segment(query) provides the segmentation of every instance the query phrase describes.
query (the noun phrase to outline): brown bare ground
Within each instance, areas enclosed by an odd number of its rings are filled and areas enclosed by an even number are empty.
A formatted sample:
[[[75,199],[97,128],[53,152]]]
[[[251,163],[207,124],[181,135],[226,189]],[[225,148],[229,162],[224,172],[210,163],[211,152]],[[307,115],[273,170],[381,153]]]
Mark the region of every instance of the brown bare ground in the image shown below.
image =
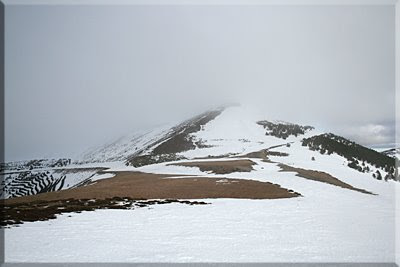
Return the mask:
[[[275,151],[269,151],[270,148],[266,149],[264,149],[246,154],[239,157],[246,158],[258,158],[262,159],[266,162],[272,163],[270,162],[273,162],[269,160],[268,156],[288,156],[289,154],[283,152]],[[280,146],[282,146],[281,144]]]
[[[58,214],[74,212],[79,213],[83,211],[93,211],[99,209],[128,209],[130,210],[138,208],[148,207],[152,205],[161,204],[178,203],[190,205],[203,205],[210,204],[202,201],[176,200],[171,199],[161,200],[143,200],[115,197],[111,199],[71,199],[52,201],[37,201],[26,203],[17,203],[4,206],[1,211],[2,219],[0,222],[0,226],[6,226],[28,222],[41,221],[55,219]]]
[[[352,185],[348,184],[329,174],[321,171],[311,170],[293,167],[280,163],[272,161],[268,158],[268,155],[288,156],[288,154],[279,152],[272,152],[268,149],[279,147],[284,145],[280,145],[258,151],[252,152],[242,156],[243,157],[254,158],[258,158],[262,159],[265,163],[278,163],[278,165],[281,169],[280,172],[293,172],[297,173],[296,176],[315,181],[329,184],[341,187],[347,189],[367,194],[371,194],[375,195],[375,194],[366,190],[354,187]]]
[[[97,209],[132,209],[157,204],[179,203],[191,205],[203,205],[208,203],[200,201],[178,200],[184,199],[229,198],[254,199],[266,199],[289,198],[300,196],[300,194],[271,183],[252,180],[198,177],[194,178],[167,178],[173,175],[163,175],[135,172],[118,172],[115,177],[101,180],[89,185],[76,188],[34,195],[2,200],[2,218],[0,225],[5,226],[22,223],[28,221],[48,220],[56,218],[57,214],[73,212],[90,211]]]
[[[257,158],[264,159],[264,160],[268,159],[268,153],[267,149],[261,149],[263,150],[252,152],[251,152],[247,154],[241,156],[239,157],[248,158]]]
[[[297,197],[300,194],[271,183],[252,180],[236,179],[232,179],[212,178],[203,177],[195,178],[168,178],[169,175],[163,175],[135,172],[118,172],[115,177],[96,181],[95,183],[90,185],[76,188],[40,194],[3,200],[4,205],[19,203],[26,203],[36,201],[53,201],[67,199],[104,199],[118,197],[126,197],[132,199],[194,199],[217,198],[268,199]]]
[[[299,168],[293,167],[283,164],[279,163],[278,166],[282,169],[279,171],[284,172],[297,172],[296,176],[311,180],[325,183],[337,186],[355,191],[367,194],[374,194],[366,190],[354,187],[352,185],[345,183],[329,174],[321,171],[310,170]]]
[[[202,171],[210,171],[216,174],[226,174],[236,172],[249,172],[253,170],[252,166],[256,164],[256,163],[250,160],[228,160],[226,161],[199,161],[179,163],[169,164],[170,165],[182,166],[191,167],[198,167]]]

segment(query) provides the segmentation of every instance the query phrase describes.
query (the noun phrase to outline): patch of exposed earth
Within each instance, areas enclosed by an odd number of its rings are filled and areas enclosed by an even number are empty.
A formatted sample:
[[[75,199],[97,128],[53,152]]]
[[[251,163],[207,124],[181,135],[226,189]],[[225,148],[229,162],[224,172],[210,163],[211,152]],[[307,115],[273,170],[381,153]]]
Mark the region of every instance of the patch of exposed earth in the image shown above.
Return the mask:
[[[344,182],[343,182],[337,178],[325,172],[305,169],[293,167],[283,164],[279,163],[278,166],[282,169],[279,171],[284,172],[295,172],[296,176],[311,180],[325,183],[337,186],[351,190],[367,194],[373,194],[373,193],[366,190],[354,187],[351,185]]]
[[[64,190],[2,200],[3,205],[1,226],[19,224],[28,221],[46,220],[56,218],[57,214],[73,212],[90,211],[98,209],[133,209],[157,204],[180,203],[194,205],[207,203],[196,200],[203,199],[226,198],[251,199],[268,199],[289,198],[301,196],[301,194],[269,182],[264,182],[248,179],[236,179],[232,178],[157,174],[125,171],[115,173],[115,177],[96,181],[84,186]],[[247,158],[259,158],[265,162],[277,164],[283,172],[294,172],[298,176],[313,181],[325,183],[366,194],[374,194],[366,190],[354,187],[327,173],[314,170],[309,170],[290,166],[280,163],[271,161],[268,156],[286,156],[288,154],[264,149],[241,156]],[[228,174],[236,172],[249,172],[254,170],[255,162],[249,159],[237,159],[227,158],[227,160],[214,160],[171,163],[167,165],[173,165],[198,168],[203,172],[210,172],[216,174]],[[197,199],[191,202],[190,199]]]
[[[276,151],[269,151],[269,149],[263,149],[263,150],[252,152],[240,157],[257,158],[261,159],[265,162],[270,163],[277,163],[280,168],[281,168],[280,172],[295,172],[296,176],[304,178],[310,180],[325,183],[347,189],[367,194],[375,194],[369,191],[359,188],[353,187],[352,185],[348,184],[333,176],[325,172],[314,170],[310,170],[289,166],[285,164],[277,162],[271,161],[268,157],[269,155],[274,156],[287,156],[289,154]],[[275,146],[275,148],[280,146]]]
[[[112,197],[114,198],[98,199],[66,199],[49,201],[41,200],[30,202],[15,203],[3,206],[2,213],[2,219],[0,223],[1,226],[6,226],[22,224],[23,222],[46,221],[44,220],[56,219],[56,215],[64,213],[80,213],[83,211],[93,211],[97,209],[132,209],[147,207],[158,204],[178,203],[192,205],[205,205],[208,203],[201,201],[195,201],[171,199],[159,200],[145,200],[133,199],[126,197]]]
[[[187,167],[195,167],[199,168],[203,172],[211,172],[215,174],[227,174],[235,172],[249,172],[254,170],[252,166],[257,164],[255,162],[245,159],[247,160],[235,160],[213,161],[198,161],[188,162],[169,164],[168,165],[182,166]]]
[[[117,172],[115,177],[97,181],[90,185],[59,191],[2,200],[3,210],[2,219],[2,225],[6,225],[26,221],[44,220],[54,218],[56,214],[106,208],[123,209],[142,203],[136,200],[163,199],[188,204],[187,199],[237,198],[242,199],[273,199],[297,197],[301,194],[284,188],[277,184],[252,180],[203,177],[193,177],[181,179],[169,178],[175,175],[165,175],[135,172]],[[125,204],[120,203],[125,200]]]

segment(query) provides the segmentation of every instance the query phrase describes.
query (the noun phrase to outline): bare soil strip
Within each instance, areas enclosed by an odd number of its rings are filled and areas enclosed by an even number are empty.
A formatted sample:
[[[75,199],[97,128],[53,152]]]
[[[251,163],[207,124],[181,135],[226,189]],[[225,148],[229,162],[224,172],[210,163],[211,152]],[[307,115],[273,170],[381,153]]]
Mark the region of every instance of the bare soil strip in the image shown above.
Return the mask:
[[[118,172],[115,177],[96,181],[96,182],[90,185],[77,188],[58,191],[3,200],[4,204],[26,203],[36,201],[53,201],[65,199],[103,199],[117,197],[127,197],[133,199],[194,199],[217,198],[235,198],[258,199],[268,199],[292,197],[299,196],[299,194],[280,187],[279,185],[266,182],[262,182],[253,180],[218,178],[201,177],[197,178],[188,178],[168,179],[176,175],[165,175],[135,172]],[[221,179],[230,182],[221,186]]]
[[[251,152],[247,154],[241,156],[239,157],[246,158],[258,158],[266,160],[268,160],[268,153],[267,149],[261,149],[263,150],[252,152]]]
[[[190,202],[177,199],[235,198],[244,199],[273,199],[298,197],[300,194],[271,183],[252,180],[200,177],[175,179],[169,178],[177,175],[163,175],[135,172],[118,172],[115,177],[96,181],[92,184],[82,187],[34,195],[2,200],[2,225],[6,225],[26,221],[44,220],[54,218],[57,213],[73,212],[103,208],[113,208],[117,209],[131,207],[139,200],[152,199],[168,199],[167,203],[176,202],[187,204],[206,204],[190,201]],[[122,199],[126,202],[126,206],[116,203]]]
[[[311,180],[325,183],[337,186],[355,191],[367,194],[370,194],[375,195],[375,194],[366,190],[354,187],[349,184],[345,183],[329,174],[321,171],[310,170],[293,167],[283,164],[279,163],[278,165],[281,169],[280,172],[297,172],[296,176]]]
[[[269,160],[268,156],[278,156],[285,157],[290,155],[288,154],[283,152],[275,151],[269,151],[269,149],[282,146],[284,145],[278,145],[280,146],[275,146],[270,148],[259,150],[260,151],[251,152],[247,154],[240,156],[242,158],[258,158],[262,159],[266,162],[272,163],[273,162]]]
[[[226,174],[236,172],[249,172],[253,170],[253,165],[256,165],[256,163],[250,160],[229,160],[225,161],[199,161],[179,163],[167,164],[170,165],[190,167],[198,167],[202,171],[210,171],[216,174]]]
[[[272,161],[268,158],[268,155],[278,155],[276,154],[271,154],[271,151],[268,151],[269,149],[278,147],[280,146],[276,146],[258,151],[252,152],[240,157],[257,158],[261,158],[264,162],[269,163],[278,163],[278,165],[281,169],[280,172],[293,172],[297,173],[296,176],[300,177],[314,181],[321,182],[337,186],[366,194],[370,194],[375,195],[375,194],[366,190],[354,187],[352,185],[348,184],[329,174],[321,171],[311,170],[293,167],[280,163]],[[281,154],[278,156],[289,156],[285,153],[275,152]]]

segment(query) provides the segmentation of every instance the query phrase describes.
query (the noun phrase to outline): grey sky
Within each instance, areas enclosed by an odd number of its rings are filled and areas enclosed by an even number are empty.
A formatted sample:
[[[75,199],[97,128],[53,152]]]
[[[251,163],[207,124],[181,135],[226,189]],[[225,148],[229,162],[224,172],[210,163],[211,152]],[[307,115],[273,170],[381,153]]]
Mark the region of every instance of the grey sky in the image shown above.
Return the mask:
[[[211,106],[235,101],[249,103],[264,111],[266,117],[310,124],[346,136],[364,144],[393,143],[395,134],[394,11],[394,6],[135,6],[6,6],[6,85],[5,98],[6,160],[26,159],[44,156],[70,156],[127,132],[185,118]]]

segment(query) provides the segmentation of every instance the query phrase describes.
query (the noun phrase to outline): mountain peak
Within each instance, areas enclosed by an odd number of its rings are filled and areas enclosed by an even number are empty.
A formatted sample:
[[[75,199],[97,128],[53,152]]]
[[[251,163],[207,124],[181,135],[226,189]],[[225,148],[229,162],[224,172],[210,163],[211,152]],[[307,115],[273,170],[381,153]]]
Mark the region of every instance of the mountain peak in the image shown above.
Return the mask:
[[[196,157],[219,156],[227,154],[236,154],[248,152],[255,149],[262,149],[265,145],[272,146],[280,142],[284,143],[296,140],[314,130],[312,126],[303,126],[286,122],[266,121],[262,113],[250,106],[244,106],[237,103],[230,103],[202,113],[176,125],[161,127],[149,132],[118,140],[111,144],[86,154],[82,162],[125,160],[128,165],[139,166],[160,162]]]

